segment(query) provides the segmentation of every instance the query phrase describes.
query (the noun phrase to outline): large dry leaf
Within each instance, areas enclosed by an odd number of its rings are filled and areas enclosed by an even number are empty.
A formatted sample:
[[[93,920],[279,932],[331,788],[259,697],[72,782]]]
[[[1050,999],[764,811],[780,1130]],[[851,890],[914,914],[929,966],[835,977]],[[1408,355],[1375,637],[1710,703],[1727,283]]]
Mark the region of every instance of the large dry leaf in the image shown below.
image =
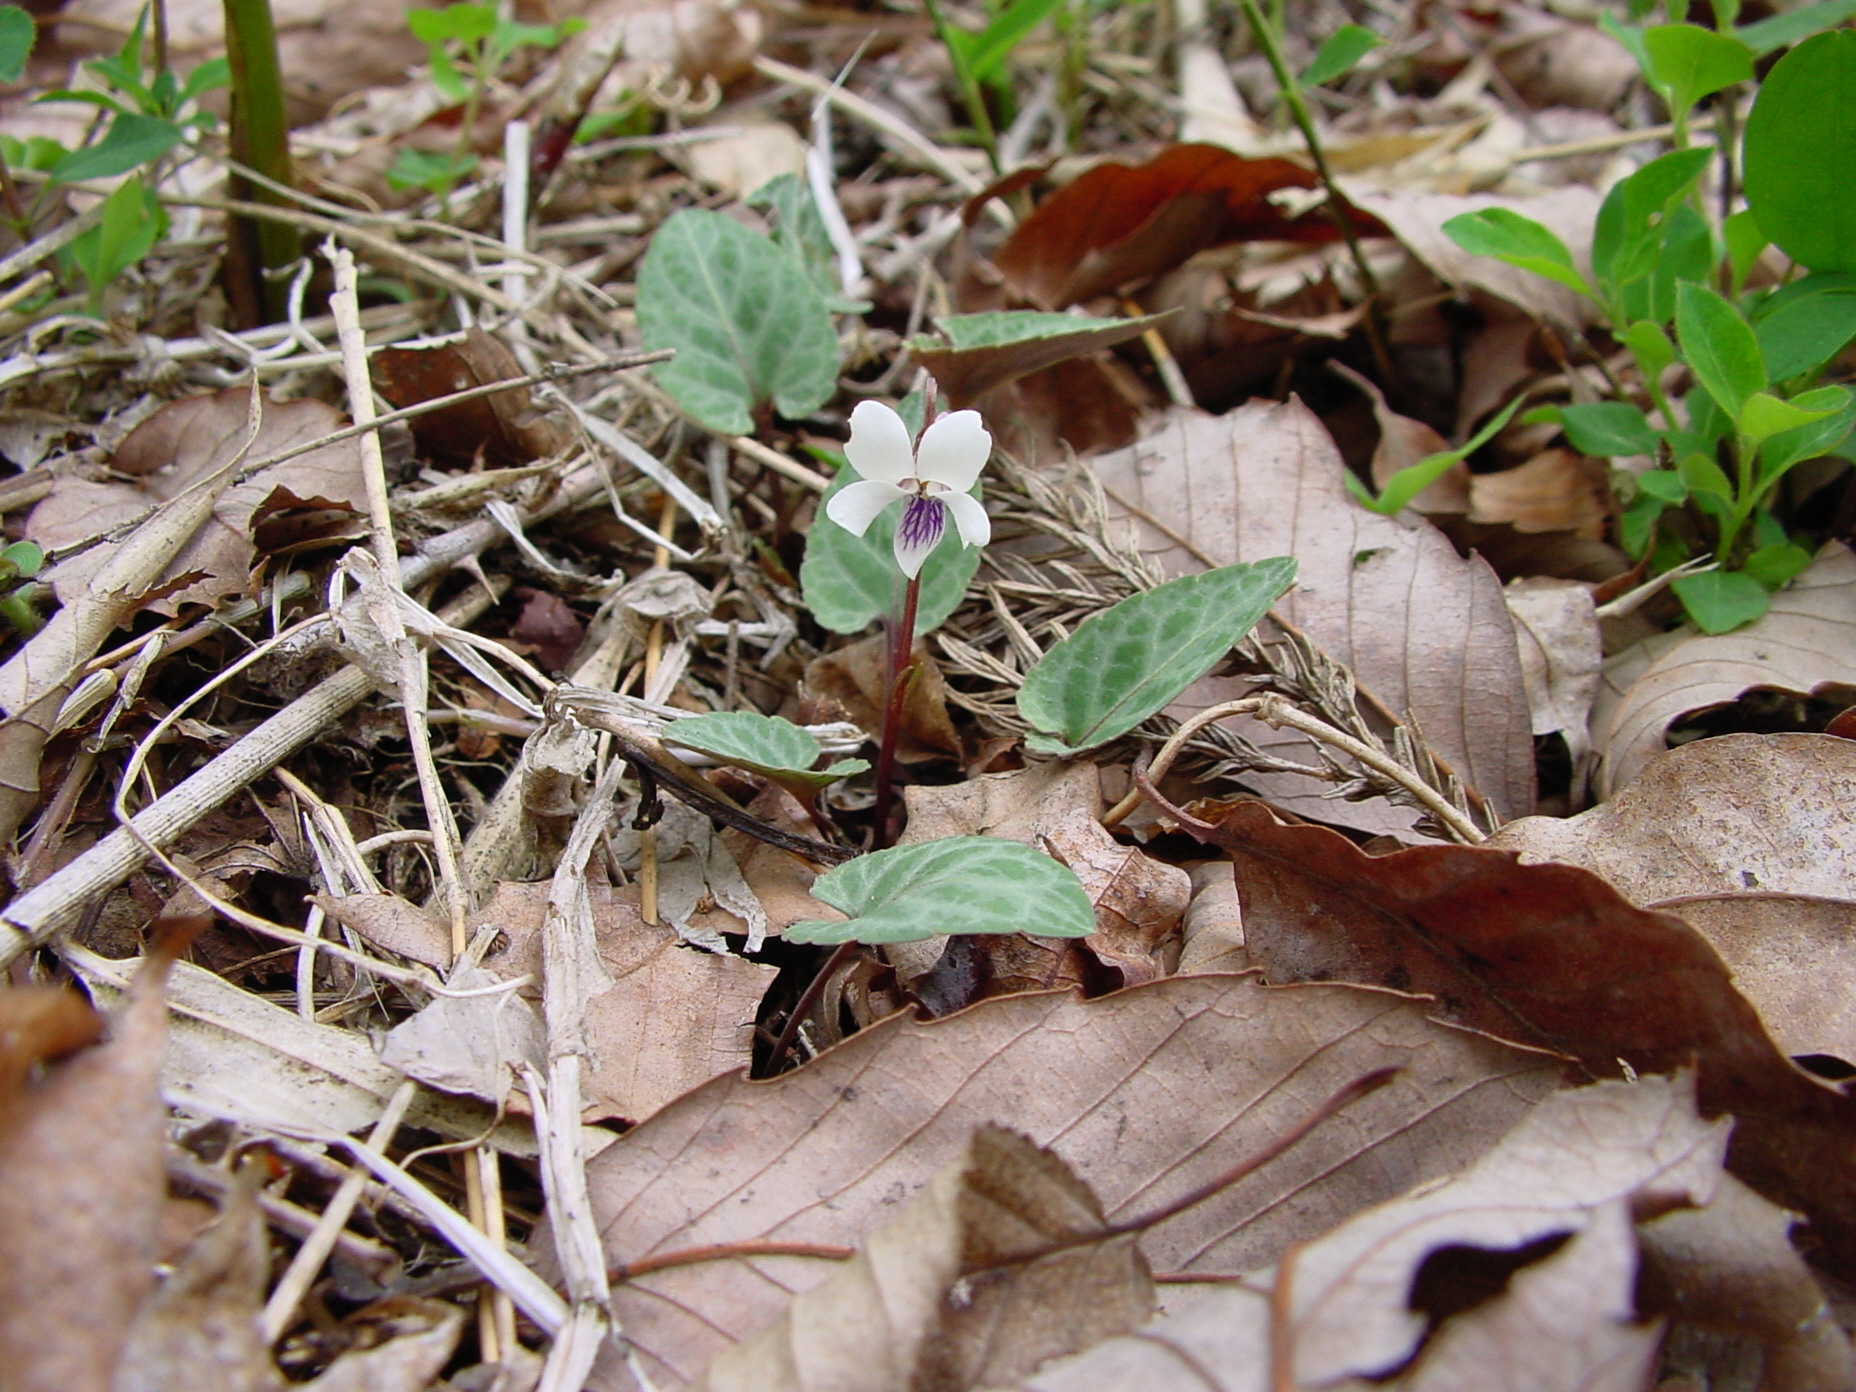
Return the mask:
[[[1725,1125],[1700,1122],[1686,1082],[1654,1077],[1636,1084],[1606,1083],[1548,1098],[1464,1174],[1363,1212],[1293,1253],[1280,1270],[1208,1294],[1179,1314],[1161,1317],[1133,1336],[1113,1340],[1017,1384],[1028,1392],[1086,1392],[1109,1387],[1141,1392],[1264,1392],[1271,1388],[1384,1388],[1391,1392],[1641,1392],[1652,1372],[1661,1329],[1636,1319],[1633,1207],[1653,1215],[1675,1207],[1684,1215],[1733,1185],[1719,1170]],[[1498,1290],[1427,1330],[1421,1285],[1447,1285],[1464,1267],[1496,1265],[1508,1277]],[[1705,1283],[1671,1263],[1670,1295],[1705,1290]]]
[[[1142,1245],[1155,1269],[1248,1270],[1355,1210],[1464,1165],[1555,1082],[1558,1068],[1536,1056],[1427,1021],[1419,1004],[1397,994],[1331,986],[1272,991],[1247,976],[1176,977],[1090,1001],[1055,993],[1001,997],[934,1023],[891,1016],[793,1073],[766,1083],[721,1077],[661,1111],[589,1164],[589,1186],[607,1252],[615,1263],[702,1245],[755,1240],[852,1243],[959,1151],[976,1125],[994,1119],[1060,1151],[1118,1222],[1184,1195],[1282,1134],[1337,1089],[1385,1066],[1401,1067],[1400,1077],[1260,1171],[1149,1233]],[[723,1348],[772,1323],[792,1296],[831,1274],[811,1259],[760,1258],[664,1270],[623,1284],[614,1295],[619,1318],[649,1377],[666,1390],[682,1387]]]
[[[1504,827],[1492,844],[1519,851],[1525,861],[1554,860],[1591,869],[1641,907],[1665,906],[1699,930],[1720,953],[1775,1040],[1789,1055],[1822,1054],[1856,1062],[1856,1022],[1847,1006],[1856,989],[1856,813],[1856,743],[1826,735],[1789,733],[1776,735],[1734,734],[1694,742],[1654,757],[1616,799],[1570,819],[1526,818]]]
[[[1370,512],[1351,500],[1341,479],[1345,466],[1322,424],[1299,401],[1251,404],[1220,418],[1176,410],[1158,431],[1130,449],[1092,461],[1112,503],[1126,512],[1144,548],[1155,552],[1169,575],[1289,554],[1298,562],[1297,583],[1275,610],[1356,675],[1357,682],[1396,716],[1412,715],[1433,749],[1503,817],[1525,815],[1533,805],[1534,761],[1531,720],[1512,621],[1495,574],[1478,558],[1465,559],[1428,523],[1409,524]],[[1379,832],[1406,832],[1413,814],[1382,804],[1351,804],[1320,798],[1320,786],[1294,775],[1248,775],[1245,781],[1303,815]],[[1304,737],[1243,720],[1235,727],[1269,753],[1309,765],[1319,761]],[[1218,678],[1199,683],[1170,712],[1179,715],[1242,694],[1242,681]]]
[[[1745,627],[1720,635],[1703,635],[1686,628],[1653,637],[1621,653],[1607,664],[1593,714],[1593,736],[1603,760],[1599,774],[1600,796],[1610,796],[1638,777],[1647,761],[1664,748],[1667,729],[1685,716],[1732,702],[1751,689],[1768,689],[1809,694],[1821,688],[1856,686],[1856,556],[1839,542],[1826,545],[1810,567],[1773,598],[1768,614]]]
[[[184,938],[175,933],[136,977],[128,1001],[112,1022],[110,1040],[55,1067],[45,1079],[0,1097],[0,1365],[10,1392],[105,1392],[133,1317],[152,1285],[166,1185],[162,1154],[166,1112],[156,1089],[166,1035],[165,978]],[[26,1046],[44,1058],[67,1050],[82,1037],[82,1016],[56,1006],[57,1020],[35,1011],[38,1037]],[[18,1054],[19,1043],[8,1040],[8,1054]]]
[[[1041,203],[999,250],[993,260],[1019,294],[1048,309],[1060,309],[1178,266],[1199,250],[1231,241],[1254,239],[1329,242],[1338,237],[1333,222],[1320,210],[1292,219],[1268,199],[1278,189],[1315,187],[1311,171],[1286,159],[1247,159],[1213,145],[1173,145],[1145,165],[1131,166],[1111,161],[1096,166]],[[1382,230],[1368,217],[1357,220],[1365,232]]]
[[[1534,577],[1509,582],[1503,592],[1516,628],[1522,671],[1535,735],[1562,734],[1575,765],[1575,788],[1583,788],[1583,778],[1591,747],[1590,714],[1603,666],[1602,639],[1590,585],[1577,581]]]
[[[454,404],[415,418],[410,427],[421,454],[453,464],[496,467],[521,466],[562,449],[566,436],[560,426],[537,408],[527,386]],[[523,376],[521,367],[507,345],[475,326],[457,341],[428,347],[384,347],[373,355],[369,369],[382,396],[395,408],[403,408],[476,387]]]
[[[112,467],[138,482],[95,483],[75,478],[61,480],[28,518],[27,536],[49,549],[66,547],[103,533],[181,495],[233,462],[254,463],[336,432],[347,423],[334,407],[309,397],[280,402],[262,396],[257,430],[251,429],[252,392],[241,386],[171,402],[134,429],[113,455]],[[199,571],[201,577],[148,606],[171,616],[185,603],[209,604],[246,588],[257,552],[252,529],[267,514],[288,508],[337,509],[358,516],[366,506],[358,441],[350,440],[311,450],[219,491],[210,516],[168,565],[162,578],[172,581]],[[46,577],[64,605],[78,602],[108,558],[109,546],[94,547],[53,568]]]
[[[1094,764],[1053,761],[944,787],[916,786],[906,790],[908,826],[901,843],[908,844],[954,836],[987,835],[1020,842],[1051,855],[1076,872],[1095,911],[1097,930],[1084,940],[1097,957],[1119,969],[1125,984],[1137,984],[1163,976],[1167,965],[1159,949],[1178,929],[1192,892],[1188,873],[1117,841],[1100,824],[1102,805],[1098,774]]]
[[[609,983],[585,1002],[585,1031],[594,1058],[582,1084],[588,1116],[641,1120],[708,1079],[749,1063],[758,1004],[777,973],[777,968],[684,946],[673,927],[645,924],[638,906],[636,889],[589,885],[598,954]],[[508,936],[508,944],[484,964],[503,979],[540,970],[540,931],[547,908],[548,884],[502,882],[473,922],[497,924]]]
[[[721,1352],[697,1385],[706,1392],[821,1392],[855,1387],[861,1392],[911,1392],[924,1387],[960,1389],[997,1385],[1045,1362],[1130,1331],[1153,1313],[1153,1285],[1132,1233],[1115,1234],[1105,1223],[1096,1197],[1059,1156],[1002,1127],[986,1123],[896,1214],[864,1239],[855,1255],[819,1286],[798,1296],[781,1318],[755,1338]]]
[[[1379,219],[1419,262],[1440,280],[1458,289],[1478,289],[1515,305],[1532,317],[1575,328],[1594,322],[1595,305],[1556,282],[1490,257],[1471,255],[1442,232],[1443,224],[1456,215],[1494,207],[1506,208],[1542,224],[1558,235],[1582,270],[1587,264],[1600,197],[1592,189],[1576,186],[1561,187],[1539,197],[1511,198],[1487,194],[1465,195],[1374,189],[1360,181],[1342,180],[1353,205]]]
[[[1434,996],[1440,1018],[1569,1055],[1596,1076],[1614,1075],[1622,1064],[1641,1072],[1663,1072],[1694,1063],[1703,1111],[1735,1114],[1734,1171],[1770,1197],[1808,1213],[1834,1244],[1856,1237],[1856,1101],[1797,1068],[1777,1048],[1708,941],[1676,916],[1636,909],[1599,877],[1570,865],[1520,865],[1512,852],[1478,847],[1420,847],[1373,858],[1326,828],[1284,825],[1259,804],[1240,804],[1202,833],[1232,853],[1249,951],[1272,981],[1352,979]]]

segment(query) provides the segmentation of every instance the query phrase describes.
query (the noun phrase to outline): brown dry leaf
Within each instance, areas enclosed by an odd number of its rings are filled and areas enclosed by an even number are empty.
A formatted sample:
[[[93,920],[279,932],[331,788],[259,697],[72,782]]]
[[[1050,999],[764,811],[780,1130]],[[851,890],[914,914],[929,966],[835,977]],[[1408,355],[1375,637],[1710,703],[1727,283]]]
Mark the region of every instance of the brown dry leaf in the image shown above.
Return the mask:
[[[1752,688],[1806,693],[1856,682],[1856,555],[1839,543],[1828,543],[1809,567],[1773,598],[1767,615],[1744,627],[1721,635],[1702,635],[1688,628],[1654,636],[1616,656],[1607,665],[1593,714],[1593,737],[1602,758],[1598,783],[1600,796],[1609,797],[1629,784],[1664,746],[1667,729],[1686,715],[1732,702]]]
[[[1258,803],[1233,806],[1205,835],[1232,854],[1249,950],[1273,981],[1353,979],[1433,996],[1441,1019],[1571,1056],[1597,1077],[1617,1073],[1620,1063],[1645,1074],[1695,1064],[1702,1109],[1737,1116],[1732,1163],[1735,1173],[1762,1192],[1809,1214],[1834,1245],[1856,1235],[1856,1101],[1794,1066],[1777,1048],[1709,943],[1681,919],[1634,908],[1605,881],[1585,870],[1558,864],[1521,865],[1511,852],[1480,847],[1426,846],[1373,857],[1324,827],[1284,825]]]
[[[139,1310],[125,1346],[110,1392],[282,1392],[284,1383],[270,1357],[261,1317],[269,1269],[269,1238],[256,1198],[263,1170],[263,1162],[248,1159],[229,1188],[217,1221],[204,1230]]]
[[[1286,554],[1298,560],[1297,583],[1275,610],[1354,674],[1360,686],[1398,717],[1410,711],[1433,750],[1505,817],[1525,815],[1533,803],[1534,760],[1531,721],[1512,621],[1494,573],[1478,558],[1463,559],[1434,527],[1382,517],[1354,503],[1341,481],[1345,467],[1326,429],[1304,406],[1254,402],[1221,418],[1175,410],[1159,430],[1129,450],[1091,461],[1114,506],[1170,575]],[[1358,804],[1324,799],[1300,776],[1251,774],[1244,781],[1299,814],[1379,833],[1408,833],[1414,814],[1381,802]],[[1243,720],[1232,726],[1272,755],[1312,764],[1318,759],[1304,737]],[[1169,712],[1182,715],[1243,693],[1241,680],[1212,679],[1197,684]]]
[[[1642,1254],[1639,1298],[1646,1311],[1664,1314],[1688,1324],[1761,1343],[1764,1356],[1759,1387],[1800,1392],[1833,1392],[1856,1385],[1856,1358],[1848,1335],[1837,1323],[1820,1285],[1788,1239],[1794,1218],[1728,1175],[1721,1175],[1712,1201],[1702,1208],[1680,1208],[1640,1225],[1638,1234]]]
[[[813,659],[806,667],[803,687],[812,698],[838,702],[846,717],[871,732],[881,731],[886,683],[886,635],[878,633]],[[907,764],[941,757],[960,757],[963,748],[947,711],[946,686],[939,668],[923,642],[917,642],[914,655],[916,675],[904,701],[896,757]]]
[[[1427,1020],[1419,1003],[1393,993],[1327,986],[1272,990],[1245,976],[1172,977],[1090,1001],[1055,993],[999,997],[934,1023],[894,1015],[778,1080],[751,1083],[740,1073],[717,1079],[667,1107],[588,1164],[589,1188],[607,1252],[617,1262],[708,1244],[759,1240],[852,1243],[961,1150],[976,1125],[994,1119],[1062,1152],[1117,1222],[1184,1195],[1279,1136],[1334,1090],[1387,1065],[1404,1069],[1398,1079],[1255,1174],[1148,1233],[1142,1247],[1156,1269],[1250,1270],[1362,1206],[1463,1166],[1555,1083],[1559,1069],[1547,1060]],[[683,1388],[720,1350],[776,1320],[792,1295],[831,1275],[818,1261],[772,1257],[660,1270],[616,1289],[615,1308],[646,1373],[663,1389]]]
[[[341,895],[314,894],[305,897],[307,902],[322,907],[329,917],[379,948],[440,970],[449,969],[453,959],[449,922],[436,913],[390,892]]]
[[[309,397],[278,402],[263,394],[257,430],[251,429],[252,394],[244,387],[229,387],[217,393],[184,398],[163,407],[126,436],[111,462],[117,472],[135,476],[140,482],[94,483],[79,479],[60,480],[28,518],[27,535],[50,551],[91,538],[180,496],[234,462],[253,463],[335,432],[347,423],[333,407]],[[251,533],[260,509],[305,508],[360,516],[366,507],[358,441],[350,440],[313,450],[262,470],[236,485],[208,484],[218,492],[209,516],[160,577],[171,581],[197,571],[203,576],[145,606],[172,617],[184,603],[208,604],[246,589],[257,554]],[[97,545],[52,568],[46,576],[64,606],[81,602],[109,558],[111,546]]]
[[[1395,474],[1451,447],[1449,441],[1425,423],[1392,411],[1378,385],[1337,360],[1330,362],[1330,370],[1337,372],[1369,397],[1380,434],[1371,459],[1371,476],[1375,490],[1383,490]],[[1468,513],[1471,506],[1471,476],[1467,465],[1459,460],[1411,500],[1410,507],[1424,515]]]
[[[597,952],[611,983],[585,1002],[585,1028],[595,1061],[583,1081],[588,1120],[617,1117],[637,1122],[711,1078],[749,1063],[757,1007],[778,970],[737,957],[684,947],[674,928],[645,924],[638,906],[638,889],[589,884]],[[472,924],[493,923],[508,935],[508,944],[485,960],[484,968],[505,980],[523,972],[540,973],[540,931],[547,907],[548,883],[500,883]]]
[[[379,1048],[380,1062],[438,1090],[481,1098],[497,1106],[505,1105],[524,1065],[543,1072],[546,1066],[545,1030],[538,1010],[516,992],[493,990],[503,979],[480,968],[462,967],[450,974],[446,986],[459,991],[481,990],[485,994],[437,997],[410,1017],[394,1025]]]
[[[1642,907],[1664,907],[1686,920],[1714,945],[1781,1048],[1791,1055],[1822,1054],[1856,1062],[1856,1028],[1847,1005],[1856,984],[1856,884],[1848,867],[1856,853],[1856,745],[1833,736],[1789,733],[1774,735],[1736,734],[1701,740],[1658,755],[1616,799],[1570,819],[1527,818],[1505,826],[1492,843],[1519,851],[1527,861],[1552,860],[1579,865],[1602,875],[1627,898]]]
[[[1510,524],[1521,534],[1565,532],[1584,540],[1600,540],[1606,533],[1609,516],[1609,491],[1602,474],[1574,451],[1557,448],[1545,450],[1514,469],[1473,476],[1468,485],[1468,521],[1479,524]]]
[[[165,978],[175,956],[200,923],[168,921],[157,927],[159,947],[136,976],[127,1005],[112,1019],[109,1041],[72,1056],[43,1079],[0,1098],[0,1362],[9,1392],[101,1392],[108,1387],[134,1315],[152,1286],[166,1186],[161,1147],[168,1114],[157,1090],[166,1034]],[[24,1051],[47,1057],[68,1051],[82,1039],[85,1007],[51,1006],[37,997],[33,1033],[5,1041],[9,1070]]]
[[[1584,771],[1591,751],[1590,714],[1603,667],[1602,640],[1590,585],[1576,581],[1532,577],[1510,582],[1503,591],[1515,628],[1534,735],[1562,734],[1575,765],[1575,789],[1583,786]]]
[[[813,1392],[854,1387],[861,1392],[909,1392],[928,1387],[959,1389],[997,1385],[1056,1358],[1135,1329],[1153,1312],[1152,1280],[1132,1233],[1114,1235],[1104,1221],[1098,1199],[1057,1154],[1002,1126],[987,1123],[894,1215],[861,1242],[858,1252],[822,1284],[798,1296],[780,1319],[755,1337],[722,1352],[695,1386],[709,1392]]]
[[[1075,871],[1096,912],[1096,931],[1084,940],[1097,957],[1119,969],[1125,985],[1154,980],[1167,972],[1162,946],[1177,931],[1192,891],[1187,873],[1116,841],[1099,823],[1103,805],[1096,766],[1086,762],[1052,761],[944,787],[912,787],[904,790],[909,822],[900,843],[909,844],[954,836],[985,835],[1016,841],[1049,854]]]
[[[440,462],[488,467],[518,467],[562,450],[567,438],[559,424],[536,407],[527,386],[453,404],[412,419],[410,427],[420,452]],[[370,368],[379,393],[397,410],[477,387],[524,375],[512,352],[498,339],[474,326],[455,342],[419,348],[384,347],[371,355]]]
[[[1479,289],[1518,307],[1532,317],[1575,328],[1594,322],[1594,303],[1555,282],[1490,257],[1471,255],[1442,232],[1443,223],[1460,214],[1495,207],[1504,207],[1549,227],[1567,246],[1576,265],[1586,266],[1600,197],[1593,189],[1579,186],[1560,187],[1538,197],[1512,198],[1486,194],[1466,195],[1374,189],[1357,180],[1341,180],[1353,205],[1379,219],[1415,258],[1443,282],[1460,290]]]
[[[1208,1292],[1130,1336],[1111,1340],[1014,1384],[1024,1392],[1267,1392],[1272,1389],[1390,1389],[1394,1392],[1642,1392],[1654,1365],[1661,1329],[1636,1320],[1631,1210],[1734,1200],[1736,1187],[1718,1168],[1725,1126],[1698,1122],[1687,1081],[1653,1077],[1636,1084],[1606,1083],[1549,1097],[1463,1174],[1360,1213],[1290,1254],[1286,1283],[1271,1270]],[[1476,1302],[1427,1329],[1434,1294],[1454,1295],[1453,1284]],[[1703,1294],[1711,1277],[1675,1269],[1679,1291]],[[1477,1267],[1481,1280],[1465,1288],[1461,1278]]]
[[[1013,233],[992,260],[1018,293],[1046,309],[1060,309],[1176,267],[1202,249],[1239,239],[1328,243],[1338,237],[1332,221],[1320,210],[1292,219],[1267,198],[1281,188],[1314,188],[1312,172],[1287,159],[1247,159],[1214,145],[1173,145],[1142,166],[1111,162],[1097,165],[1048,198]],[[1361,231],[1370,235],[1383,230],[1369,217],[1356,219]]]
[[[1507,30],[1497,66],[1531,107],[1564,107],[1609,112],[1640,74],[1635,60],[1616,40],[1594,25],[1559,18],[1527,6],[1502,7]]]
[[[1242,916],[1235,885],[1223,862],[1211,861],[1194,868],[1191,876],[1193,893],[1182,923],[1183,944],[1176,970],[1179,974],[1250,970],[1255,967],[1244,944]]]

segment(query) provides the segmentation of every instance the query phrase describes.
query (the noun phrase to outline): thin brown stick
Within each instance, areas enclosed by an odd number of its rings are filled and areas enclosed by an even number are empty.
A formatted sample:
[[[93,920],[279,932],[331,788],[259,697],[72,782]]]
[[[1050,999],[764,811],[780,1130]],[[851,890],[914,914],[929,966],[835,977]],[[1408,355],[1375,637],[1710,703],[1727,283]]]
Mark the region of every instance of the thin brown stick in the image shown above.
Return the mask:
[[[785,1256],[838,1261],[847,1260],[855,1254],[856,1248],[836,1244],[751,1240],[674,1250],[616,1265],[609,1270],[610,1280],[616,1284],[667,1269],[713,1261],[772,1256]]]

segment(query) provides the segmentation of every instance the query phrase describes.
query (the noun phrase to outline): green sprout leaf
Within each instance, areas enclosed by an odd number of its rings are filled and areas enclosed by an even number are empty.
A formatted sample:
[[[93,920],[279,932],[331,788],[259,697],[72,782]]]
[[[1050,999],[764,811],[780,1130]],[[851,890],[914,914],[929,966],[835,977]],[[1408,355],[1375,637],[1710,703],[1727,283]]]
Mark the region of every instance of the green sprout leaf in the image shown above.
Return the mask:
[[[1778,433],[1804,427],[1833,415],[1840,409],[1842,402],[1840,394],[1835,402],[1819,409],[1808,409],[1791,402],[1784,401],[1765,392],[1757,392],[1748,398],[1740,412],[1737,424],[1739,432],[1755,445]]]
[[[1856,0],[1821,0],[1815,3],[1736,29],[1736,35],[1757,56],[1763,56],[1801,41],[1813,35],[1838,26],[1856,15]]]
[[[1671,582],[1671,587],[1681,600],[1689,616],[1702,631],[1709,634],[1724,633],[1763,616],[1769,608],[1770,593],[1758,580],[1742,572],[1725,572],[1717,570],[1681,577]]]
[[[971,76],[977,81],[986,81],[996,75],[1007,57],[1039,24],[1062,4],[1064,0],[1014,0],[990,22],[984,30],[965,44],[965,56]]]
[[[1567,406],[1559,410],[1560,423],[1570,443],[1583,454],[1598,456],[1654,455],[1660,439],[1640,409],[1628,403],[1604,402],[1592,404]]]
[[[798,943],[903,942],[948,935],[1021,933],[1046,938],[1085,937],[1096,930],[1093,908],[1075,873],[1061,863],[1020,843],[991,837],[973,836],[941,839],[884,850],[853,859],[819,877],[810,892],[851,917],[848,922],[800,921],[786,929],[785,940]]]
[[[1027,675],[1017,697],[1018,712],[1038,732],[1027,739],[1027,747],[1040,753],[1072,754],[1116,739],[1171,703],[1193,682],[1206,674],[1257,622],[1294,581],[1296,562],[1281,556],[1183,577],[1133,596],[1086,620],[1072,635],[1055,645]]]
[[[118,112],[104,138],[93,145],[73,151],[51,171],[55,179],[68,182],[113,177],[130,172],[165,154],[183,139],[184,131],[172,122],[132,112]]]
[[[1813,558],[1809,551],[1795,543],[1785,542],[1760,547],[1747,556],[1742,572],[1752,577],[1768,590],[1776,591],[1808,567]]]
[[[1730,419],[1737,420],[1748,399],[1767,386],[1767,371],[1756,337],[1737,309],[1712,289],[1686,281],[1677,287],[1676,324],[1678,340],[1684,357],[1699,384]]]
[[[1642,35],[1651,79],[1667,94],[1672,110],[1684,114],[1699,100],[1734,83],[1752,79],[1753,52],[1739,39],[1691,24],[1672,24],[1652,27]]]
[[[1856,158],[1856,31],[1842,30],[1811,37],[1781,59],[1763,81],[1748,120],[1744,143],[1744,193],[1763,233],[1795,260],[1813,270],[1856,270]]]
[[[430,46],[450,41],[468,44],[482,41],[494,31],[497,19],[495,8],[488,5],[454,3],[441,10],[427,9],[411,9],[406,16],[409,29],[416,38]]]
[[[839,760],[823,770],[813,768],[823,752],[817,740],[803,728],[785,719],[748,712],[721,712],[681,718],[671,723],[662,734],[663,744],[697,751],[726,763],[755,772],[790,789],[807,793],[871,767],[862,759]]]
[[[1335,31],[1323,44],[1301,76],[1301,85],[1305,87],[1321,86],[1348,72],[1369,52],[1385,41],[1378,35],[1358,24],[1345,24]]]
[[[1393,475],[1378,498],[1374,499],[1351,473],[1345,476],[1355,485],[1350,491],[1367,507],[1388,516],[1394,516],[1454,465],[1479,448],[1506,426],[1520,405],[1522,398],[1518,396],[1471,438],[1458,447],[1433,454]]]
[[[0,81],[15,83],[21,79],[36,36],[36,27],[30,14],[16,5],[0,6]]]
[[[104,201],[100,223],[71,242],[66,254],[89,284],[93,306],[105,287],[147,255],[166,226],[166,216],[137,173],[124,180]]]
[[[45,554],[38,544],[28,541],[22,541],[10,544],[0,550],[0,568],[6,569],[5,579],[29,578],[37,574],[44,564]]]
[[[1609,191],[1595,222],[1591,258],[1594,277],[1617,290],[1653,269],[1670,209],[1690,192],[1712,155],[1708,149],[1698,148],[1674,152],[1657,158],[1618,183]]]
[[[1763,441],[1759,448],[1760,474],[1761,481],[1770,482],[1801,461],[1837,452],[1856,424],[1856,395],[1840,386],[1827,386],[1793,397],[1790,405],[1813,412],[1814,419],[1806,424],[1776,433]]]
[[[889,613],[900,596],[901,578],[894,555],[894,532],[902,509],[893,507],[878,516],[862,537],[855,536],[826,516],[824,503],[859,477],[854,470],[842,467],[820,503],[808,536],[800,576],[803,597],[814,618],[824,627],[837,633],[858,633],[876,619]],[[921,570],[916,631],[918,635],[934,631],[959,607],[980,561],[980,548],[962,546],[955,527],[949,526],[943,539]]]
[[[1454,216],[1442,225],[1442,230],[1467,252],[1493,257],[1553,280],[1587,297],[1593,297],[1592,289],[1573,264],[1571,256],[1561,239],[1544,225],[1505,208],[1495,207]]]
[[[1772,381],[1781,382],[1816,371],[1856,337],[1856,288],[1845,284],[1849,274],[1832,272],[1807,278],[1829,282],[1823,289],[1787,295],[1781,303],[1767,307],[1755,326],[1755,333]],[[1790,292],[1807,283],[1802,281],[1785,288]]]
[[[678,356],[654,369],[663,387],[703,426],[732,436],[752,431],[754,409],[769,401],[787,417],[803,417],[824,404],[836,389],[838,342],[824,299],[804,271],[770,241],[721,213],[687,208],[670,217],[657,231],[637,277],[637,311],[646,349],[673,348]]]

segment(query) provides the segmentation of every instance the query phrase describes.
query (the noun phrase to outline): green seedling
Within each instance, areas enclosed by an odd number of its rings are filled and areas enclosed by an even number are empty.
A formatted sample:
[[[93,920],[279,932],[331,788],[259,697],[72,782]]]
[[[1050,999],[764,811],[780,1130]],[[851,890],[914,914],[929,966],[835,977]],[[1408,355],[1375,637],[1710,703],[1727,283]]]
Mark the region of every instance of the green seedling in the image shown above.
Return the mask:
[[[1357,500],[1372,510],[1388,516],[1394,516],[1452,467],[1482,447],[1505,427],[1519,406],[1520,399],[1516,398],[1463,444],[1451,449],[1434,453],[1394,474],[1388,481],[1382,493],[1375,497],[1363,482],[1349,471],[1344,476],[1347,486]]]
[[[145,185],[140,174],[131,174],[103,201],[99,224],[82,234],[59,253],[61,262],[81,274],[88,287],[90,312],[101,314],[104,289],[148,254],[168,225],[167,216],[153,189]]]
[[[454,149],[443,154],[402,149],[387,174],[389,185],[396,188],[420,187],[445,199],[458,182],[474,171],[479,161],[470,147],[481,105],[490,85],[508,60],[524,48],[552,49],[585,24],[578,19],[550,25],[523,24],[500,16],[495,5],[454,3],[441,10],[412,9],[406,17],[411,33],[426,45],[431,79],[442,95],[464,108]]]
[[[984,29],[975,34],[951,23],[937,0],[927,0],[927,9],[939,37],[948,52],[957,85],[977,139],[986,152],[995,174],[1002,174],[996,133],[987,100],[988,90],[1009,108],[1010,86],[1004,79],[1006,59],[1040,24],[1066,7],[1066,0],[1011,0],[996,12]]]
[[[28,581],[42,569],[46,556],[36,543],[22,541],[11,544],[0,550],[0,614],[22,637],[29,637],[38,632],[44,623],[30,601]]]

